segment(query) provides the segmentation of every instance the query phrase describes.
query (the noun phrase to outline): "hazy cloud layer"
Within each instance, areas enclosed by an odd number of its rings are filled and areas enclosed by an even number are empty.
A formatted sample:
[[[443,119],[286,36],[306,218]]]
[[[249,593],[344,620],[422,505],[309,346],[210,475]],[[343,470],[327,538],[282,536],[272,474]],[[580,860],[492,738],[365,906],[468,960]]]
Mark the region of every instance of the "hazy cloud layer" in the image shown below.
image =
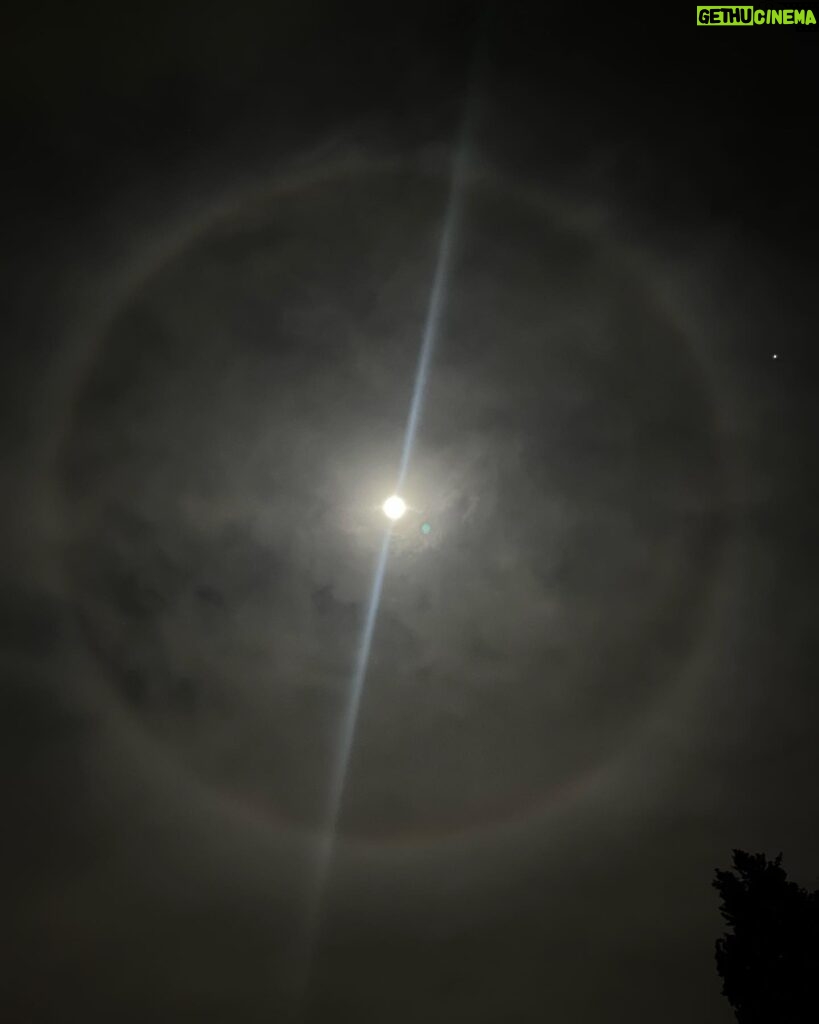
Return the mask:
[[[379,504],[393,487],[448,184],[399,165],[394,170],[341,169],[321,182],[259,199],[196,238],[141,286],[100,339],[93,368],[77,398],[61,458],[67,562],[86,637],[124,697],[186,763],[295,821],[312,820],[325,786],[339,713],[344,704],[383,524]],[[345,813],[355,833],[437,830],[523,811],[618,749],[637,719],[684,673],[708,609],[725,533],[720,450],[706,381],[683,335],[657,305],[648,287],[617,267],[597,239],[569,231],[495,181],[469,191],[418,442],[406,488],[410,511],[397,530],[378,626]]]
[[[812,513],[814,219],[800,198],[812,176],[795,106],[745,96],[728,123],[716,115],[755,68],[750,49],[695,76],[660,47],[629,59],[623,40],[538,31],[498,12],[475,94],[472,157],[446,301],[406,488],[410,510],[395,530],[347,783],[336,859],[325,900],[306,1019],[373,1021],[722,1021],[712,954],[718,922],[709,877],[734,845],[788,851],[798,880],[813,886],[818,845],[808,792],[815,774]],[[3,530],[1,750],[8,837],[3,853],[13,954],[1,1016],[9,1020],[228,1021],[270,1020],[280,1013],[314,876],[318,834],[385,520],[378,506],[394,487],[449,188],[448,170],[465,100],[473,8],[419,5],[414,11],[250,14],[247,24],[167,13],[168,32],[187,45],[109,44],[96,54],[85,17],[64,31],[77,48],[53,48],[36,84],[23,56],[5,64],[12,159],[3,262]],[[816,86],[803,61],[781,56],[783,97]],[[19,30],[23,55],[38,37],[32,24]]]

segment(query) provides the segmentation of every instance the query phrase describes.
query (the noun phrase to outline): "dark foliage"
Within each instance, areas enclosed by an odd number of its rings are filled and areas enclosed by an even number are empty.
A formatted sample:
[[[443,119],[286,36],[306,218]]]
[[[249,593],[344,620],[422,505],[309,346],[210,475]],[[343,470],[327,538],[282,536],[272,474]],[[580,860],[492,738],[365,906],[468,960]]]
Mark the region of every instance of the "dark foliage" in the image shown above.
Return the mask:
[[[770,862],[763,853],[755,854],[733,850],[733,871],[717,870],[713,884],[721,896],[720,910],[730,930],[716,942],[717,970],[723,982],[722,992],[731,1005],[740,1024],[814,1024],[819,1020],[819,891],[811,893],[788,880],[786,871],[781,867],[782,853]]]

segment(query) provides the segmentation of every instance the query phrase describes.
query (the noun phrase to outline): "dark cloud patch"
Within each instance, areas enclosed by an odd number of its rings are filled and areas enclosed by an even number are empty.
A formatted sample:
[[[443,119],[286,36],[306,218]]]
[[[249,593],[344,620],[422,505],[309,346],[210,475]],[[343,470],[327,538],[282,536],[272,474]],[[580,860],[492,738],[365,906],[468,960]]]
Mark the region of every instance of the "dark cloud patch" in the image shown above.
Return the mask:
[[[52,653],[59,642],[63,632],[66,608],[53,597],[30,586],[14,586],[9,582],[0,594],[0,642],[6,655],[29,657],[37,657]]]

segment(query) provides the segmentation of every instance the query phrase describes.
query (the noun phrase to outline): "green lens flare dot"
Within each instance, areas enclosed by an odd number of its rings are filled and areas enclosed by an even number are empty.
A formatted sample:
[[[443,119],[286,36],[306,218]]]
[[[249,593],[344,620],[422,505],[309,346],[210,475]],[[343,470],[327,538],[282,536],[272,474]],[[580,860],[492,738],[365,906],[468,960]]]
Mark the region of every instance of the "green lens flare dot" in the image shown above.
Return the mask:
[[[422,534],[427,535],[431,532],[431,526],[428,522],[424,522],[421,526],[421,530]]]

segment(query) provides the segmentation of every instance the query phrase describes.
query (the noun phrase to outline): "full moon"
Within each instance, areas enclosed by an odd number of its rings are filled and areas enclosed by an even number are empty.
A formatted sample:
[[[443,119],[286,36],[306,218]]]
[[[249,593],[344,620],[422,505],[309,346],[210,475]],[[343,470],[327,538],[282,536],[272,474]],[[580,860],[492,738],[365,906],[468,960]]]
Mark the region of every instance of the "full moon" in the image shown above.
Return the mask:
[[[393,495],[384,502],[382,507],[385,514],[390,520],[397,520],[403,516],[406,510],[406,504],[398,495]]]

